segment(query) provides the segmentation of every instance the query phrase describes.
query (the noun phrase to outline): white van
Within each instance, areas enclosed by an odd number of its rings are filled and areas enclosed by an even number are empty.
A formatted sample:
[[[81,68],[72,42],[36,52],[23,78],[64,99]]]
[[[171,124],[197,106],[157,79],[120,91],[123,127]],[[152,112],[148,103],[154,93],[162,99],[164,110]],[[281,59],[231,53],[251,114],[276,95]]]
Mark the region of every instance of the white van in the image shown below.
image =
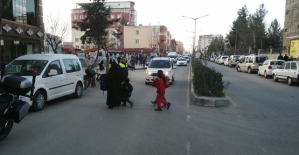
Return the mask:
[[[174,81],[175,77],[175,71],[176,65],[173,64],[170,58],[166,57],[158,57],[151,59],[151,61],[150,61],[146,71],[145,84],[150,84],[153,82],[157,75],[158,70],[162,70],[165,75],[169,77],[169,82],[171,85]]]
[[[73,96],[78,98],[82,96],[83,84],[83,75],[82,66],[77,56],[68,54],[31,54],[29,55],[25,55],[17,58],[11,62],[6,66],[4,75],[7,74],[12,74],[21,76],[32,80],[32,71],[36,70],[37,72],[34,93],[32,102],[26,97],[22,98],[22,100],[26,100],[35,111],[39,111],[43,109],[46,102],[60,97],[68,95],[73,94]]]
[[[178,54],[175,52],[169,52],[167,56],[170,58],[171,58],[172,62],[175,63],[177,62]]]

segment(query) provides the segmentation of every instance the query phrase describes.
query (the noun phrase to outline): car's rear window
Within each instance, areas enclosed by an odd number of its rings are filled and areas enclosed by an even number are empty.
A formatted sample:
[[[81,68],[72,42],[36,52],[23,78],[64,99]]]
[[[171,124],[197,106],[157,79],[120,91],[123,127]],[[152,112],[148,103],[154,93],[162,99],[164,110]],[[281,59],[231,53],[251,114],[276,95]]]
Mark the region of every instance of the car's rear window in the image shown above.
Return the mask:
[[[282,65],[283,61],[272,61],[271,60],[270,65]]]
[[[256,57],[256,63],[263,63],[266,59],[267,61],[267,57]]]
[[[171,64],[169,60],[152,60],[149,65],[148,68],[170,68]]]

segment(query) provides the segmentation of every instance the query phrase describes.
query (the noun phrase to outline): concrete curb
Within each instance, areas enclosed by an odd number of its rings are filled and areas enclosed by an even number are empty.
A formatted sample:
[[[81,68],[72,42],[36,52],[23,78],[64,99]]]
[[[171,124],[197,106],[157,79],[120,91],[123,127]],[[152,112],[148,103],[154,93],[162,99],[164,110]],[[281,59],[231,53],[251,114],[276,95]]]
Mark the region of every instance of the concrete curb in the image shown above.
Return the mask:
[[[211,97],[201,96],[197,96],[195,92],[194,91],[194,87],[192,81],[192,76],[191,74],[191,79],[190,83],[191,87],[189,88],[191,88],[190,93],[191,102],[196,105],[200,106],[211,107],[217,107],[228,106],[230,103],[229,99],[226,97]]]

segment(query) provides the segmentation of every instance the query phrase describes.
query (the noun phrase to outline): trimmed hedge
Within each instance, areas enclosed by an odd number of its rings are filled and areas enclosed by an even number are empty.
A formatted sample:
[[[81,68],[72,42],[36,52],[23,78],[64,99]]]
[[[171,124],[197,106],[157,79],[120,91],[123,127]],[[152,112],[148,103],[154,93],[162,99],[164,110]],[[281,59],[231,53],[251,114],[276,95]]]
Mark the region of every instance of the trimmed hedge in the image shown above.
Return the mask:
[[[224,87],[225,89],[224,83],[222,80],[223,75],[219,72],[217,72],[214,68],[210,68],[205,65],[202,61],[207,61],[205,60],[201,60],[193,58],[191,62],[192,65],[193,79],[192,81],[194,86],[194,92],[199,96],[218,97],[224,97],[225,95],[223,91]],[[225,85],[227,86],[230,84],[228,83]]]

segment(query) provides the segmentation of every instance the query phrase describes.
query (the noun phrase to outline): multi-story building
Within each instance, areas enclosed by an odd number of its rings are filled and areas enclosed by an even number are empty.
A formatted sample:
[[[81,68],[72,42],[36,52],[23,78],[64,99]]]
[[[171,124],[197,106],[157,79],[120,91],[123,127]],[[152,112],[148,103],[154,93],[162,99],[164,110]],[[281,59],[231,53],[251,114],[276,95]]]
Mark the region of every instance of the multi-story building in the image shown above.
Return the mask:
[[[199,36],[197,50],[202,52],[206,50],[206,49],[211,43],[213,39],[223,37],[220,35],[214,35],[210,34],[212,35],[201,35]]]
[[[138,26],[122,26],[121,29],[123,33],[123,34],[120,39],[121,40],[120,49],[121,50],[127,53],[134,53],[138,52],[145,53],[156,53],[162,55],[166,55],[167,50],[170,50],[171,41],[171,37],[172,37],[166,26],[162,25],[154,25],[144,26],[140,25]]]
[[[179,41],[176,41],[177,45],[177,53],[179,54],[183,54],[184,50],[185,51],[183,42]]]
[[[284,53],[288,53],[290,55],[294,57],[292,58],[298,58],[299,42],[299,0],[286,0],[285,12],[285,16],[283,42],[283,51]]]
[[[44,34],[43,15],[43,11],[42,0],[12,0],[8,8],[4,12],[2,16],[2,21],[1,25],[2,35],[0,33],[0,56],[5,60],[3,61],[9,62],[18,57],[25,54],[42,53],[44,50]]]
[[[114,1],[110,2],[106,2],[106,6],[111,8],[110,17],[110,19],[117,19],[122,18],[129,22],[126,24],[130,25],[135,26],[137,22],[137,13],[135,9],[134,8],[135,3],[131,1]],[[95,45],[89,45],[87,44],[83,45],[80,40],[80,37],[85,33],[78,30],[72,29],[72,42],[74,42],[74,47],[77,49],[88,49],[93,47]],[[71,21],[75,21],[79,22],[83,20],[86,16],[84,13],[86,11],[80,6],[90,4],[92,3],[77,3],[77,8],[73,9],[72,10],[71,17]],[[108,38],[110,43],[118,43],[118,45],[120,41],[112,35],[112,32],[116,30],[115,29],[119,27],[120,23],[118,22],[108,28],[107,30],[111,32],[109,38]]]

